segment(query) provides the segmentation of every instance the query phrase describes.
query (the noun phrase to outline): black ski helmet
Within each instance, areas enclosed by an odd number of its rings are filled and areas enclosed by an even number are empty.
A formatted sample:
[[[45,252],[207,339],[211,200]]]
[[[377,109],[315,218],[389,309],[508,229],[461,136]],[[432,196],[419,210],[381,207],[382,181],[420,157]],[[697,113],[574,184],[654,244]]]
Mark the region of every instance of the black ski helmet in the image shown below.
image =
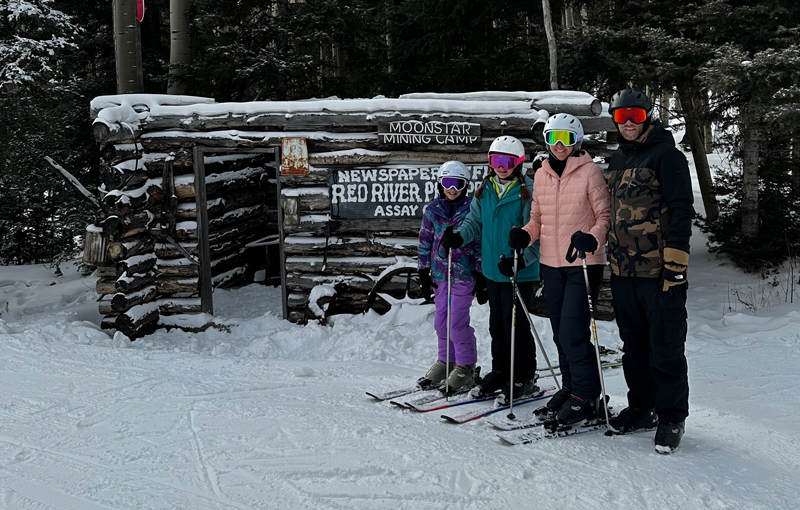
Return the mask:
[[[643,124],[643,130],[646,130],[652,122],[652,114],[653,106],[651,101],[645,93],[635,89],[627,88],[618,92],[612,96],[609,106],[609,113],[613,115],[614,110],[621,108],[643,108],[647,114],[647,118]]]

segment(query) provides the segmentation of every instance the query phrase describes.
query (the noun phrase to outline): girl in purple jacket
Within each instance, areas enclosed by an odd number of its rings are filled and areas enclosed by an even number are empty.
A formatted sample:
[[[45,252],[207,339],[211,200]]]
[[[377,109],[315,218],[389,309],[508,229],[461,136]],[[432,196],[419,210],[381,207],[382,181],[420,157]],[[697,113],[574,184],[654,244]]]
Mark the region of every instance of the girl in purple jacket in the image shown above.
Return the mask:
[[[442,234],[449,225],[457,229],[469,211],[471,200],[467,195],[470,174],[463,162],[449,161],[440,166],[438,178],[438,197],[431,201],[424,214],[419,236],[418,267],[423,297],[429,301],[433,295],[435,306],[434,326],[438,336],[438,360],[418,382],[423,387],[443,386],[446,378],[450,393],[467,392],[475,385],[477,354],[474,331],[470,324],[469,312],[473,297],[477,295],[479,304],[486,303],[485,281],[481,272],[480,247],[480,237],[452,251],[450,282],[450,366],[446,366],[447,355],[448,265],[446,251],[439,247]]]

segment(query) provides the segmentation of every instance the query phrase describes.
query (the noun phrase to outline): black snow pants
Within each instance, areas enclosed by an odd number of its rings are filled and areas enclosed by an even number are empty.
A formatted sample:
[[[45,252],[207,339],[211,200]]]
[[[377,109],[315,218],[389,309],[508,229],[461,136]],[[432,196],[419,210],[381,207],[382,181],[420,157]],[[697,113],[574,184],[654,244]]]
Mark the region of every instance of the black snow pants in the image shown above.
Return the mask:
[[[553,332],[553,336],[558,352],[560,369],[562,376],[562,386],[571,390],[571,393],[583,399],[595,399],[600,395],[601,391],[595,351],[590,330],[590,318],[585,280],[582,267],[571,266],[557,268],[541,265],[540,270],[544,285],[544,294]],[[600,265],[589,265],[587,269],[593,303],[596,303],[604,266]]]
[[[687,334],[686,285],[673,286],[666,292],[662,291],[660,278],[623,277],[611,275],[611,287],[616,319],[623,345],[622,363],[628,390],[628,402],[630,406],[645,409],[654,408],[662,423],[675,423],[683,421],[688,415],[688,369],[685,354],[685,345]]]
[[[510,377],[511,355],[511,338],[513,303],[517,305],[516,318],[514,376],[515,380],[534,379],[536,372],[536,349],[529,321],[525,316],[521,305],[515,300],[512,283],[508,282],[497,282],[487,279],[486,283],[490,310],[489,330],[492,340],[491,344],[492,356],[492,369],[500,372]],[[534,290],[532,282],[519,282],[518,288],[526,305],[532,302]]]

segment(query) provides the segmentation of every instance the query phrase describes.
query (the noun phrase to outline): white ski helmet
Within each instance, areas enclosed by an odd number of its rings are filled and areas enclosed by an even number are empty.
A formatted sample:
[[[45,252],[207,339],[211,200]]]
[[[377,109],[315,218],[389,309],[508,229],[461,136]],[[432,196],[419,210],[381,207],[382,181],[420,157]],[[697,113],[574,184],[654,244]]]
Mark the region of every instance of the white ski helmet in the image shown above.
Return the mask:
[[[493,141],[489,149],[489,154],[495,153],[499,153],[521,157],[525,156],[525,149],[521,141],[512,136],[505,135],[497,138]]]
[[[448,161],[442,164],[438,172],[438,177],[437,181],[441,181],[442,177],[455,177],[465,179],[468,183],[471,178],[469,170],[464,163],[457,161]]]
[[[579,119],[570,114],[564,113],[558,113],[549,117],[545,124],[543,131],[546,141],[548,132],[553,131],[566,131],[574,133],[576,138],[576,142],[572,147],[573,149],[571,154],[575,154],[580,150],[584,136],[584,130]],[[549,153],[549,145],[545,144]]]

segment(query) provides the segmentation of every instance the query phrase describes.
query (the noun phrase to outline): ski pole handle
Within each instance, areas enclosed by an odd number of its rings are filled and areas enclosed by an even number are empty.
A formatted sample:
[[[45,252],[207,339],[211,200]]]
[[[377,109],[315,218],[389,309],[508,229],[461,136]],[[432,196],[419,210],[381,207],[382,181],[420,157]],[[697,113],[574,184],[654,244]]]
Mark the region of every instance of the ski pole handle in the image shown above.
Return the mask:
[[[585,252],[577,250],[571,242],[566,255],[566,260],[570,263],[574,262],[578,258],[585,260],[586,256]]]

